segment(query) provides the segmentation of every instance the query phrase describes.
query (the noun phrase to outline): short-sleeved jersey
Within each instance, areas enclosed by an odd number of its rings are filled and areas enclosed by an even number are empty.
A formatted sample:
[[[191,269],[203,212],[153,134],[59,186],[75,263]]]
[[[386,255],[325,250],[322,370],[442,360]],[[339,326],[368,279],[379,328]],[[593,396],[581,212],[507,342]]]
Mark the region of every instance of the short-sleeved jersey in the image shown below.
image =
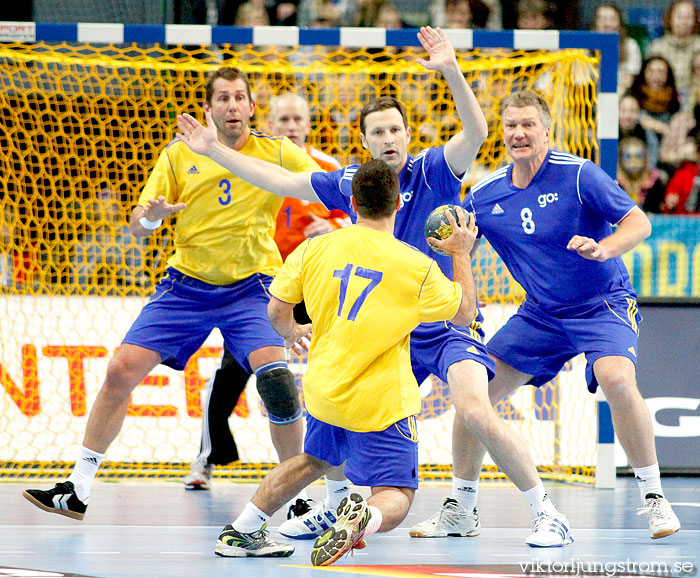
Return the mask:
[[[442,204],[460,204],[460,195],[461,179],[454,174],[446,161],[443,147],[424,149],[416,157],[408,156],[407,162],[399,174],[402,203],[401,208],[397,213],[394,234],[397,238],[409,244],[435,259],[446,276],[452,279],[452,261],[450,257],[439,255],[431,250],[424,236],[424,225],[430,212]],[[348,214],[355,223],[356,217],[350,203],[352,179],[360,165],[351,165],[338,171],[327,173],[316,173],[311,176],[311,184],[320,201],[329,209],[338,209]]]
[[[276,229],[274,239],[283,260],[302,242],[306,239],[304,229],[311,224],[312,220],[310,214],[328,221],[334,229],[349,225],[349,218],[345,213],[339,210],[328,210],[321,204],[293,198],[284,198],[283,203],[276,219]],[[306,152],[314,159],[321,169],[328,171],[338,170],[342,167],[334,158],[306,144]]]
[[[444,276],[435,261],[387,233],[355,225],[312,238],[302,243],[288,258],[270,287],[270,293],[284,302],[297,303],[304,299],[309,315],[313,320],[313,338],[303,383],[306,407],[311,415],[326,423],[354,431],[379,431],[406,417],[420,412],[421,399],[410,361],[409,333],[422,322],[435,322],[452,318],[459,311],[462,295],[461,287]]]
[[[573,313],[600,301],[601,297],[620,294],[635,295],[624,263],[620,257],[601,262],[585,259],[566,247],[573,235],[587,236],[598,241],[612,234],[612,226],[624,218],[637,205],[600,167],[585,159],[563,152],[549,151],[538,171],[526,189],[516,188],[512,182],[512,164],[496,171],[472,187],[463,204],[466,209],[475,213],[480,235],[485,236],[502,259],[513,276],[525,289],[528,300],[546,312],[557,314]]]
[[[246,278],[255,273],[274,275],[281,264],[279,252],[273,240],[275,221],[282,201],[280,197],[247,183],[210,159],[192,152],[184,143],[174,140],[162,152],[139,198],[140,206],[161,195],[171,204],[185,202],[188,208],[176,214],[177,221],[174,240],[175,252],[167,264],[187,275],[214,285],[227,285]],[[250,136],[239,152],[286,168],[293,172],[318,171],[318,165],[300,148],[285,137],[272,137],[252,130]]]

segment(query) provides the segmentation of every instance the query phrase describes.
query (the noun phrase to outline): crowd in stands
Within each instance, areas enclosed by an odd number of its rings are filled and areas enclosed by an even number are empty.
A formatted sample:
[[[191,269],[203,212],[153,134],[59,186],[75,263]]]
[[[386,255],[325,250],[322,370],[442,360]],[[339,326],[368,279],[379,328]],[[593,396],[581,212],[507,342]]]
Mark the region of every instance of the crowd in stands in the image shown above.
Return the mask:
[[[700,178],[696,184],[700,159],[700,37],[700,21],[697,4],[689,0],[672,0],[664,14],[664,34],[643,48],[627,34],[624,13],[612,3],[601,3],[596,10],[593,29],[604,32],[617,31],[621,36],[618,74],[619,112],[618,183],[646,212],[679,215],[699,215],[698,190]]]

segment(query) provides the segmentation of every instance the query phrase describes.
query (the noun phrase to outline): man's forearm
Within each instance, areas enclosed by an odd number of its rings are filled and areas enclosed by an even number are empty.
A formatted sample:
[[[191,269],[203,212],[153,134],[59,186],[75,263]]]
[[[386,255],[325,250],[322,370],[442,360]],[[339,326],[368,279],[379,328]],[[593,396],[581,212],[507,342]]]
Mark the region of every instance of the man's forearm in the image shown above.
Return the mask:
[[[246,155],[232,149],[220,143],[216,143],[210,150],[207,156],[248,183],[277,195],[284,197],[298,198],[304,200],[319,201],[310,185],[310,173],[294,173],[281,166]]]
[[[461,131],[451,138],[445,149],[446,158],[452,169],[458,175],[464,174],[469,168],[475,159],[481,146],[488,135],[488,127],[485,117],[473,92],[467,83],[460,69],[456,67],[443,72],[443,76],[448,83],[462,127]]]
[[[268,316],[272,326],[275,331],[286,340],[293,340],[295,333],[294,329],[296,323],[293,314],[293,305],[288,304],[272,300],[268,306]]]
[[[598,243],[605,248],[607,258],[614,258],[620,256],[632,249],[645,239],[651,234],[651,224],[647,216],[638,208],[634,208],[625,218],[620,221],[617,228],[613,234]]]
[[[476,315],[476,287],[472,269],[471,256],[468,254],[453,255],[452,261],[453,265],[454,281],[460,284],[463,291],[462,304],[459,311],[458,316],[462,318],[462,324],[467,324],[471,322]]]

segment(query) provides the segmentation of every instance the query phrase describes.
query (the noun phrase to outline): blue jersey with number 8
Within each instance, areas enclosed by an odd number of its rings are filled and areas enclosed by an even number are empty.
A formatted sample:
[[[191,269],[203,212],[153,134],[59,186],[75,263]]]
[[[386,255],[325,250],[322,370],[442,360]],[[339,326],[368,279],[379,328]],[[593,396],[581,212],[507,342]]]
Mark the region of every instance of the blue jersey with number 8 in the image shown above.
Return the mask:
[[[585,310],[607,296],[635,296],[626,267],[620,257],[601,262],[585,259],[566,246],[575,234],[599,241],[612,233],[612,224],[618,223],[637,205],[601,168],[590,161],[567,153],[549,151],[544,161],[528,186],[522,190],[512,184],[512,164],[496,171],[475,185],[464,199],[463,207],[476,215],[479,234],[484,236],[503,260],[510,272],[527,293],[527,300],[546,312],[565,315]]]

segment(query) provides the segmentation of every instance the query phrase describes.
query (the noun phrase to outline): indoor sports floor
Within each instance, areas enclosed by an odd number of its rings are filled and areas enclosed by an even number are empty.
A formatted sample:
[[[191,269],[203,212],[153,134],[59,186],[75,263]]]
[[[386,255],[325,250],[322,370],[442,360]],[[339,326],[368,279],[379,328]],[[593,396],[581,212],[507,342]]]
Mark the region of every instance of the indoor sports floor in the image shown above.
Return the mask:
[[[483,531],[478,538],[415,539],[408,536],[408,527],[432,514],[449,491],[449,484],[421,485],[408,518],[394,531],[369,537],[367,548],[326,568],[313,568],[310,564],[311,541],[295,542],[297,552],[288,558],[220,558],[212,552],[222,526],[232,521],[257,486],[214,479],[212,491],[187,492],[179,482],[147,481],[96,482],[84,522],[40,511],[21,496],[25,487],[51,488],[53,483],[0,482],[0,577],[53,578],[63,576],[85,576],[105,578],[147,577],[190,578],[277,578],[374,576],[393,577],[445,576],[592,575],[698,576],[700,567],[700,480],[696,477],[664,478],[664,489],[682,523],[682,532],[660,540],[650,540],[645,516],[636,516],[640,496],[633,478],[619,476],[616,490],[598,490],[587,486],[546,483],[555,504],[568,516],[576,542],[566,548],[532,549],[523,544],[530,525],[530,508],[512,484],[481,485],[479,500]],[[273,538],[282,538],[276,531],[284,516],[281,511],[270,520]],[[311,498],[325,497],[325,487],[318,483],[308,490]]]

